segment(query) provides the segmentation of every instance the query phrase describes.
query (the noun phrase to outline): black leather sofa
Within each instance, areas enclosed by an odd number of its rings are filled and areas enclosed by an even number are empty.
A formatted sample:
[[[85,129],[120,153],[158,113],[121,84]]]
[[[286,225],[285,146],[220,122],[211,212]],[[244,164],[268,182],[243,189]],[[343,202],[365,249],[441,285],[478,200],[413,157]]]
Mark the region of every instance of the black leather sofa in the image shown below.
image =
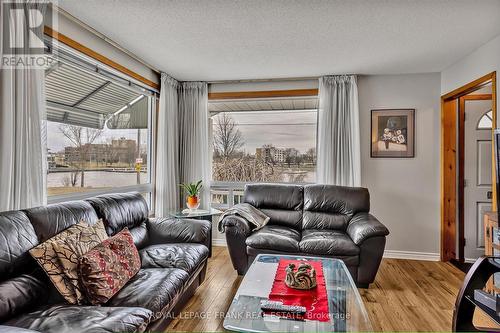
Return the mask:
[[[366,287],[374,281],[385,247],[386,237],[389,233],[387,228],[369,213],[371,207],[368,189],[325,185],[250,184],[245,187],[243,202],[251,204],[271,218],[268,224],[262,229],[254,231],[247,221],[238,216],[226,216],[221,223],[225,230],[227,244],[233,265],[239,274],[243,275],[257,255],[263,253],[293,254],[336,258],[343,259],[358,287]]]
[[[83,201],[76,201],[19,211],[0,212],[0,332],[100,332],[136,332],[161,330],[192,295],[197,287],[204,279],[207,266],[209,236],[211,232],[211,223],[202,220],[154,218],[149,218],[147,203],[139,193],[128,193],[99,196]],[[103,306],[79,306],[66,304],[45,274],[30,255],[28,250],[81,220],[94,221],[102,217],[109,235],[114,235],[125,227],[129,228],[140,254],[142,268],[126,285]]]

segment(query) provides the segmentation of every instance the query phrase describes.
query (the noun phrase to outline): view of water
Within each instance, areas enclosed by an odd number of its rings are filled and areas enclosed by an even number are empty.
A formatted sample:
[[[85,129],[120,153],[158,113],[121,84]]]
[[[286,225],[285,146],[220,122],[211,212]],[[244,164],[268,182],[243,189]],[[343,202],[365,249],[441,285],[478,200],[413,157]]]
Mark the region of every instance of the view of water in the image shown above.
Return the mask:
[[[286,172],[284,173],[286,178],[285,181],[290,182],[294,182],[294,179],[298,179],[296,178],[299,177],[299,182],[303,182],[310,183],[315,182],[316,178],[316,171],[304,171],[302,172],[292,172],[290,173]]]
[[[113,187],[135,185],[137,184],[137,178],[136,173],[118,172],[96,171],[87,171],[85,174],[85,187]],[[70,172],[60,172],[56,173],[49,173],[47,179],[47,187],[64,187],[64,180],[70,178]],[[143,172],[140,176],[141,185],[148,182],[148,174]],[[78,178],[77,187],[81,184]]]
[[[114,187],[134,185],[137,185],[136,173],[120,172],[94,171],[87,171],[85,174],[85,187],[92,187],[96,188],[109,187]],[[59,172],[57,173],[49,173],[47,179],[47,184],[48,188],[65,187],[65,179],[69,179],[70,175],[70,172]],[[307,171],[305,172],[300,172],[286,173],[287,177],[286,181],[291,181],[299,174],[305,174],[303,182],[315,182],[316,171]],[[141,185],[148,182],[148,173],[142,172],[140,176]],[[77,186],[81,185],[78,178]]]

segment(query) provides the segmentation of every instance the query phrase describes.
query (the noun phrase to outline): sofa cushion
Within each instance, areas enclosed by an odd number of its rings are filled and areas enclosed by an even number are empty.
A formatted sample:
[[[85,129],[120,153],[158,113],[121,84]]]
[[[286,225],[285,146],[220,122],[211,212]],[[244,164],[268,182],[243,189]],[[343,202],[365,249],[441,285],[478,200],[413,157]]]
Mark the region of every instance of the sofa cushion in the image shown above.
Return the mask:
[[[105,240],[101,243],[85,254],[78,258],[78,269],[80,280],[88,301],[92,304],[101,304],[106,302],[116,293],[139,271],[141,264],[139,255],[134,243],[131,235],[127,228],[114,236]]]
[[[250,235],[246,240],[246,245],[253,248],[262,249],[277,250],[287,252],[298,252],[299,250],[300,233],[294,229],[282,226],[272,225],[266,225],[266,226]]]
[[[78,258],[85,254],[103,241],[108,238],[102,220],[98,220],[98,222],[94,225],[80,231],[82,232],[72,234],[62,239],[54,241],[52,245],[62,269],[62,272],[73,286],[74,295],[72,296],[76,297],[76,303],[71,302],[72,299],[65,299],[72,304],[84,304],[86,298],[84,289],[79,280],[78,271]]]
[[[304,230],[302,233],[302,238],[299,244],[300,251],[307,254],[331,255],[334,256],[349,256],[358,255],[360,251],[348,235],[343,232],[331,230]]]
[[[109,235],[114,235],[126,227],[130,229],[141,225],[149,217],[149,209],[147,203],[141,194],[134,192],[135,193],[111,194],[103,195],[88,199],[86,200],[90,203],[97,213],[98,217],[103,219],[107,231]]]
[[[248,203],[259,209],[270,218],[269,224],[281,225],[294,228],[300,230],[302,222],[303,194],[303,187],[299,185],[287,184],[249,184],[245,186],[243,202]]]
[[[342,231],[346,230],[348,224],[352,216],[336,213],[323,212],[307,211],[303,211],[303,229],[314,229],[337,230]]]
[[[143,332],[151,320],[152,316],[152,312],[146,309],[138,307],[108,307],[55,305],[55,306],[46,307],[34,312],[23,314],[4,323],[6,325],[15,326],[46,333],[63,333],[67,332],[78,333],[98,333],[121,332]]]
[[[202,263],[202,262],[208,258],[209,251],[206,245],[190,243],[186,244],[182,243],[175,243],[171,244],[162,244],[149,246],[139,251],[141,259],[141,268],[179,268],[184,270],[191,275]]]
[[[77,300],[75,290],[71,279],[62,271],[64,270],[58,257],[54,244],[56,242],[64,239],[71,235],[78,234],[89,228],[89,224],[85,220],[73,225],[28,251],[47,274],[53,284],[65,299],[72,304],[76,304]]]
[[[345,230],[350,219],[358,212],[369,212],[370,206],[369,191],[365,188],[360,188],[329,185],[319,185],[316,184],[304,186],[304,211],[302,229],[326,229]]]
[[[48,294],[45,282],[31,275],[23,274],[0,283],[0,322],[13,317],[47,300]]]
[[[296,229],[296,230],[300,230],[301,228],[303,215],[302,211],[287,210],[277,209],[261,209],[262,212],[270,218],[268,224],[269,225],[278,225]]]
[[[142,222],[139,226],[129,228],[129,232],[130,232],[134,241],[134,243],[138,249],[140,249],[147,245],[149,241],[147,226],[146,222]]]
[[[43,242],[69,227],[82,221],[85,221],[89,224],[94,224],[98,219],[96,213],[90,204],[84,201],[74,201],[27,209],[25,211],[38,237],[39,242]]]
[[[142,269],[106,304],[107,306],[142,307],[153,311],[155,320],[159,318],[170,308],[180,295],[185,283],[189,281],[189,275],[185,270],[174,268],[149,268],[147,269]]]
[[[28,250],[37,245],[38,240],[34,230],[26,214],[20,211],[13,211],[9,212],[0,212],[0,281],[25,272],[31,271],[37,267],[36,264],[30,256]]]

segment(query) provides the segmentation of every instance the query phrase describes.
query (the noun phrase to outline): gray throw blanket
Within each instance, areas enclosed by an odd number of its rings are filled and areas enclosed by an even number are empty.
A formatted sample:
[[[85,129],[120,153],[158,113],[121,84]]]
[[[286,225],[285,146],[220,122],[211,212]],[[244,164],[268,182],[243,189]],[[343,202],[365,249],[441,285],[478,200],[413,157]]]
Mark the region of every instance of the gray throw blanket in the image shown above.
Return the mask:
[[[255,230],[261,229],[263,227],[267,224],[270,218],[263,213],[259,210],[251,205],[247,203],[240,203],[228,209],[224,212],[220,218],[218,225],[218,229],[222,234],[225,230],[222,224],[223,219],[227,216],[236,215],[241,217],[248,221],[251,225],[255,226]]]

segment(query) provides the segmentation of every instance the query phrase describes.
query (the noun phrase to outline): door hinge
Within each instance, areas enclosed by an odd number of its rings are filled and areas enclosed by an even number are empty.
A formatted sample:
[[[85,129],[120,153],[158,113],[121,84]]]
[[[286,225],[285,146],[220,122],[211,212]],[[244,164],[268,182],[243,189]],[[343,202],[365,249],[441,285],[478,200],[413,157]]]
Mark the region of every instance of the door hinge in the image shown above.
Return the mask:
[[[467,179],[464,179],[463,184],[464,187],[467,187],[468,186],[468,182]]]
[[[464,122],[467,118],[467,115],[464,111],[463,118]]]
[[[467,239],[463,238],[463,245],[465,248],[466,244],[466,240]]]

